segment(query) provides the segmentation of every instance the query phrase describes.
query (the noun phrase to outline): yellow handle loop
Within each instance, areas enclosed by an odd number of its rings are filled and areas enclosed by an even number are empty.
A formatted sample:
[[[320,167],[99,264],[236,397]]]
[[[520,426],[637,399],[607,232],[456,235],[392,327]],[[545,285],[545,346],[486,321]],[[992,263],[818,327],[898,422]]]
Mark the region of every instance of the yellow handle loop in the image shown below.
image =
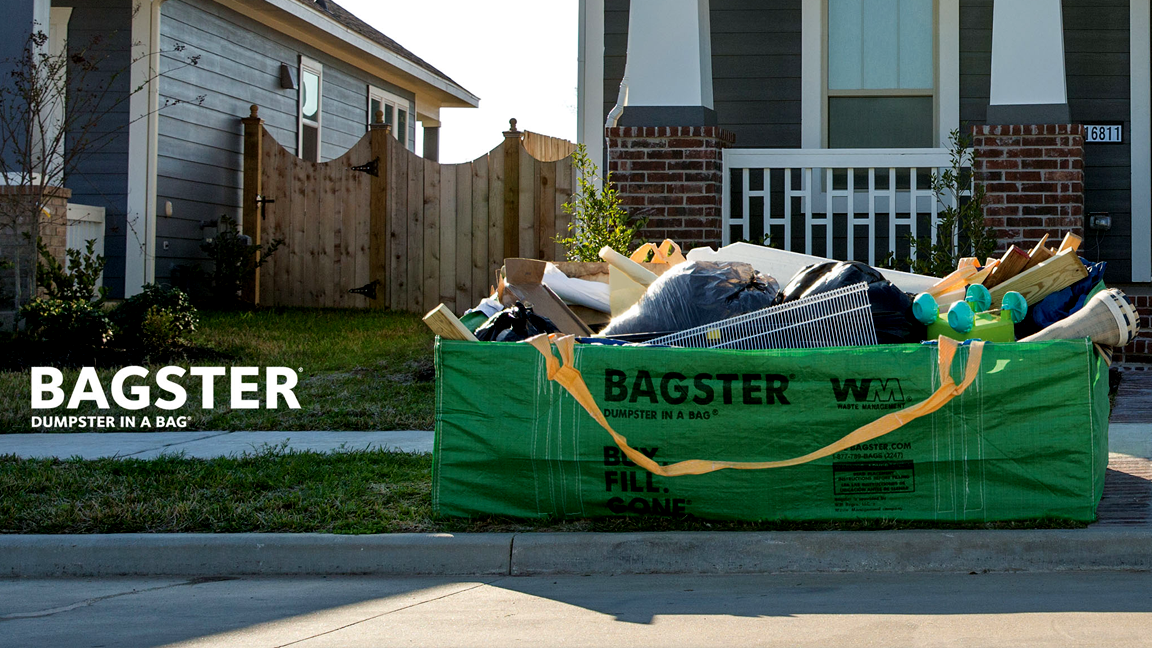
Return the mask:
[[[938,360],[942,385],[925,400],[884,416],[857,429],[834,442],[809,454],[785,460],[765,462],[736,462],[693,459],[663,466],[628,445],[627,439],[611,427],[587,387],[580,372],[574,368],[574,336],[539,335],[525,340],[545,356],[547,377],[565,388],[612,437],[617,445],[631,461],[656,475],[667,477],[708,473],[723,469],[756,470],[798,465],[831,455],[856,445],[881,437],[916,419],[936,411],[966,390],[978,375],[984,344],[983,340],[972,342],[963,381],[957,385],[951,375],[951,364],[958,346],[957,341],[941,336],[938,341]],[[559,359],[551,352],[554,345],[559,355]]]

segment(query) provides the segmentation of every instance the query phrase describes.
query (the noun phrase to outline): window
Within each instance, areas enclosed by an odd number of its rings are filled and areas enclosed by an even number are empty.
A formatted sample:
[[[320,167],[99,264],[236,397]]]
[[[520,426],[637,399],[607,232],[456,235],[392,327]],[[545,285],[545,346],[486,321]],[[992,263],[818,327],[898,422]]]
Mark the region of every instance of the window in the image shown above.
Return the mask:
[[[307,161],[320,162],[320,144],[322,84],[322,66],[317,62],[302,56],[300,60],[298,144],[298,156]]]
[[[383,112],[383,123],[391,125],[393,134],[404,147],[410,150],[415,150],[415,142],[409,131],[409,127],[411,123],[409,100],[369,85],[369,110],[368,121],[369,125],[375,122],[377,112]]]
[[[936,142],[936,73],[935,0],[827,0],[827,141],[830,148],[900,148],[933,147]]]

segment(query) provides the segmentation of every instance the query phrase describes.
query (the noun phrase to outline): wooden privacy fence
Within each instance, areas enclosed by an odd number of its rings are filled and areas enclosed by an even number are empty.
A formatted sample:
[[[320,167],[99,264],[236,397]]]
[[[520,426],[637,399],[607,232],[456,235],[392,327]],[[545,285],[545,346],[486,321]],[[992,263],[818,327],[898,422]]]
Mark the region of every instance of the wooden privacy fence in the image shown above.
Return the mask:
[[[245,119],[243,230],[258,244],[280,239],[284,243],[243,291],[249,302],[272,306],[383,308],[423,313],[444,302],[457,315],[478,303],[491,289],[505,257],[563,258],[563,250],[553,238],[567,233],[569,218],[561,208],[574,191],[575,171],[570,157],[543,162],[529,153],[513,119],[502,143],[476,160],[460,164],[442,164],[424,159],[402,147],[383,124],[373,125],[366,136],[340,157],[325,163],[308,163],[278,144],[265,129],[253,105],[251,117]],[[563,140],[536,136],[544,150],[559,151]]]

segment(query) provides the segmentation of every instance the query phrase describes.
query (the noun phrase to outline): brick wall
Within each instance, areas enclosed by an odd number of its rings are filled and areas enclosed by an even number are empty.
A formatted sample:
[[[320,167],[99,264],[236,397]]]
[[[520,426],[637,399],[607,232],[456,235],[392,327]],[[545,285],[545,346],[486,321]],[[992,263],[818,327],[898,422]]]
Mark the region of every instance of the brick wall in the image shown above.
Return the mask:
[[[717,127],[617,127],[607,129],[609,152],[609,171],[622,203],[633,217],[648,217],[648,223],[641,233],[642,239],[659,242],[667,238],[674,240],[685,250],[704,245],[719,247],[721,239],[722,150],[734,144],[734,134]]]
[[[997,230],[1001,253],[1011,244],[1030,249],[1045,234],[1058,241],[1067,231],[1083,237],[1084,201],[1084,126],[1060,125],[986,125],[973,127],[973,148],[976,158],[974,170],[976,181],[984,186],[986,193],[984,208],[986,224]]]
[[[20,213],[16,232],[0,225],[0,258],[15,262],[19,246],[20,271],[23,287],[22,294],[26,300],[28,295],[30,273],[35,266],[36,257],[30,257],[26,234],[37,230],[41,239],[59,261],[64,262],[67,243],[67,205],[71,192],[66,189],[50,188],[46,190],[46,208],[51,215],[39,214],[38,220],[34,224],[32,211],[27,205],[36,198],[29,195],[31,189],[20,187],[0,187],[0,212],[0,223],[9,222],[6,213]],[[0,269],[0,310],[6,310],[13,307],[12,299],[15,293],[14,273],[11,268]]]

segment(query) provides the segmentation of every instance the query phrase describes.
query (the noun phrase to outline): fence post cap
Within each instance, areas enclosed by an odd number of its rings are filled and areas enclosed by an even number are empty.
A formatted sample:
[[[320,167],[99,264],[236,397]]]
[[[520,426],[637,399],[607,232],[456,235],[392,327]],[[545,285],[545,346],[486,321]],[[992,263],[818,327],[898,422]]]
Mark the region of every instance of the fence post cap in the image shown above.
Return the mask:
[[[517,130],[517,119],[511,118],[509,121],[510,130],[504,132],[505,137],[519,136],[521,132]]]

